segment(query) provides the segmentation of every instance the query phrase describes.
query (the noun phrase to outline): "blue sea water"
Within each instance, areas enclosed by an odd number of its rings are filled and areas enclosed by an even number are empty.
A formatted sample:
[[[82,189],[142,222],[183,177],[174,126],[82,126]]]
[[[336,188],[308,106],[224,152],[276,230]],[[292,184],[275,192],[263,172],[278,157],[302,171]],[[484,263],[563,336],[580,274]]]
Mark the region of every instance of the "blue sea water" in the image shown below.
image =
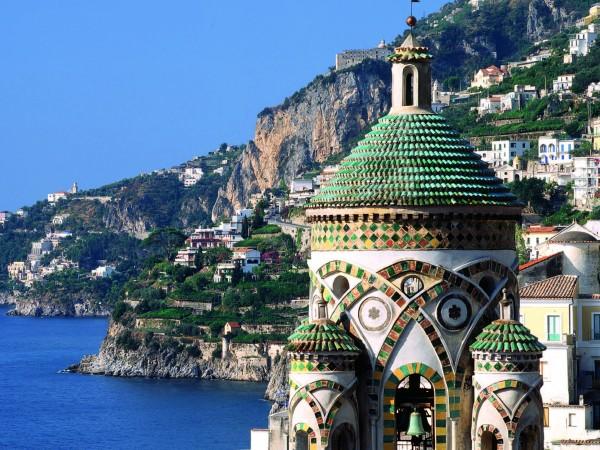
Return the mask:
[[[226,450],[249,449],[250,428],[266,426],[269,403],[262,400],[265,384],[215,381],[133,379],[60,373],[61,369],[79,360],[82,355],[96,353],[107,328],[106,319],[25,318],[5,316],[8,308],[0,306],[0,448],[15,449],[175,449]]]

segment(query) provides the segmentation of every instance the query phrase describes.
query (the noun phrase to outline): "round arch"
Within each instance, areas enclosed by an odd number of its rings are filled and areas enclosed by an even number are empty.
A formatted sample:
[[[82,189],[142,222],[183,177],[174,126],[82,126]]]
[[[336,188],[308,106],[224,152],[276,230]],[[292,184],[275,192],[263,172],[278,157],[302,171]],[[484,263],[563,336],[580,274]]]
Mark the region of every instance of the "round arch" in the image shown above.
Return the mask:
[[[383,397],[383,407],[384,429],[383,433],[384,443],[383,450],[396,450],[396,441],[395,398],[396,390],[402,380],[411,375],[417,374],[423,377],[430,382],[434,390],[434,413],[433,422],[435,425],[435,450],[446,450],[446,438],[447,392],[444,380],[434,369],[422,363],[415,362],[401,366],[394,370],[384,384]]]

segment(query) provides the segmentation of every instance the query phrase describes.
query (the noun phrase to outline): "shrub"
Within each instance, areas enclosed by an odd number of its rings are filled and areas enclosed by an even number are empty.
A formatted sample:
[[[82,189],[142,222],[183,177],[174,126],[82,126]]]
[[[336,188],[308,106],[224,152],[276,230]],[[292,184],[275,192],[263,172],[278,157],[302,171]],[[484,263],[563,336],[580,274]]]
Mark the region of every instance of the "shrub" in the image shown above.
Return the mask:
[[[133,351],[138,349],[140,344],[129,330],[127,330],[118,335],[116,341],[116,346],[123,349]]]

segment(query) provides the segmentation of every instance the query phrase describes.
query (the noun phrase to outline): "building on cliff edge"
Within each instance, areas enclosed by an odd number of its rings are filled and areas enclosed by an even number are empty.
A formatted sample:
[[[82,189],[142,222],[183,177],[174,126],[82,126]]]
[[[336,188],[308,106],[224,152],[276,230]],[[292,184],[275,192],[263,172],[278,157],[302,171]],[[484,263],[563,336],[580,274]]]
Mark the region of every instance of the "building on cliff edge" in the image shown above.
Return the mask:
[[[540,360],[546,348],[519,321],[519,289],[516,274],[515,228],[521,219],[522,205],[442,117],[431,112],[431,54],[410,35],[392,56],[392,106],[389,114],[381,118],[342,162],[339,170],[308,204],[307,218],[312,227],[311,258],[308,263],[311,274],[309,315],[288,339],[289,373],[289,396],[283,410],[270,415],[269,430],[252,430],[253,450],[295,449],[326,450],[468,449],[541,450],[544,444],[543,404],[541,394]]]

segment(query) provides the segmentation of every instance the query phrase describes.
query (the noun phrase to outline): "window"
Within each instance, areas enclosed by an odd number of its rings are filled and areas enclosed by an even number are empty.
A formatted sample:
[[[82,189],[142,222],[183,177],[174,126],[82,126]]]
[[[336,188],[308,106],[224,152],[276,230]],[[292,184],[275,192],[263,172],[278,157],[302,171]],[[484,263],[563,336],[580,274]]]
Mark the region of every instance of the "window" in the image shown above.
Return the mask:
[[[556,342],[560,341],[561,336],[560,331],[560,316],[556,315],[547,315],[547,340],[551,342]]]
[[[543,426],[545,427],[549,427],[549,409],[548,407],[544,407],[543,410]]]
[[[571,427],[575,427],[576,425],[576,414],[574,413],[569,413],[568,418],[568,426]]]
[[[413,93],[413,75],[412,73],[408,73],[405,77],[405,105],[407,106],[411,106],[414,104]]]
[[[592,339],[595,340],[600,340],[600,313],[593,313],[592,316]]]

